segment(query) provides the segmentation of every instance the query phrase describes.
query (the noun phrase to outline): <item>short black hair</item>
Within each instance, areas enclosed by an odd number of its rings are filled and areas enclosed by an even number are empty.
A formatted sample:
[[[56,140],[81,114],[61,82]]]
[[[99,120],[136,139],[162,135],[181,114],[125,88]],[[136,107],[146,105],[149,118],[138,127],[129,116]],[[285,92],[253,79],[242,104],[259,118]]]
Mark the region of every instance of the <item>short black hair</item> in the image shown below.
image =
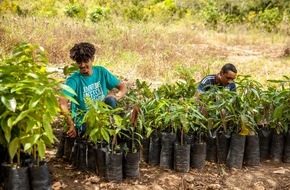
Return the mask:
[[[73,48],[70,51],[70,58],[78,63],[86,63],[91,60],[94,56],[96,50],[94,46],[94,45],[91,44],[86,42],[80,42],[82,43],[75,44]]]
[[[233,64],[229,63],[228,63],[224,65],[221,70],[222,70],[223,73],[227,73],[229,71],[233,71],[231,72],[237,73],[237,69],[236,68]]]

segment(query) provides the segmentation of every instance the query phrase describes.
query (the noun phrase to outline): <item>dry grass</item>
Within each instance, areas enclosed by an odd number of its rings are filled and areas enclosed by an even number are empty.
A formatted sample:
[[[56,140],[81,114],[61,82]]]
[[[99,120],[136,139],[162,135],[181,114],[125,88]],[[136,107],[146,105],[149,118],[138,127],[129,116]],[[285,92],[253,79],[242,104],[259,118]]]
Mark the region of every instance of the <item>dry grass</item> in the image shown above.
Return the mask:
[[[258,31],[249,31],[242,26],[227,28],[223,28],[222,32],[211,31],[201,26],[194,26],[190,22],[185,20],[165,25],[161,25],[153,22],[147,23],[132,23],[122,20],[115,20],[111,22],[106,21],[95,24],[56,17],[57,18],[30,18],[14,17],[6,15],[1,18],[0,31],[0,52],[8,53],[11,45],[24,41],[41,45],[47,50],[47,54],[51,64],[60,67],[71,63],[68,53],[73,44],[82,41],[88,41],[96,45],[97,49],[97,63],[106,67],[114,73],[132,82],[136,79],[159,82],[174,82],[178,77],[177,69],[181,67],[185,69],[191,69],[193,79],[200,80],[205,74],[219,72],[220,67],[227,62],[232,62],[237,66],[239,74],[248,74],[253,76],[253,78],[263,83],[268,79],[281,79],[283,75],[289,75],[290,71],[290,63],[289,56],[283,56],[286,48],[289,47],[289,36],[278,34],[271,34]]]

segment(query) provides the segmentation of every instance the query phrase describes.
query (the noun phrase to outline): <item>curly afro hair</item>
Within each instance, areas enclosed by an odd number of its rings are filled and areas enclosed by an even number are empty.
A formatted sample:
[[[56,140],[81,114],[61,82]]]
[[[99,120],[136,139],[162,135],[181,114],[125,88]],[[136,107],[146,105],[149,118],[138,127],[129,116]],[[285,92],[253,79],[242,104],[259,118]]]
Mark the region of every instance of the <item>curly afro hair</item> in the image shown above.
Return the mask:
[[[86,42],[82,42],[82,43],[75,44],[73,48],[70,51],[70,58],[78,63],[86,63],[92,59],[93,59],[96,50],[95,47],[91,44]]]

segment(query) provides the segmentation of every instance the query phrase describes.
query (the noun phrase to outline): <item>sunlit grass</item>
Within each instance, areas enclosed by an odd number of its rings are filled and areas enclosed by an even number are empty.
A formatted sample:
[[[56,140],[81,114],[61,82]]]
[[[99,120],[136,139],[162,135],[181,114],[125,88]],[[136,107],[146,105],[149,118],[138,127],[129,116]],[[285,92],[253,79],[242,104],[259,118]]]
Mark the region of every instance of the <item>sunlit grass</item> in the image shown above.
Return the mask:
[[[138,79],[156,83],[172,83],[178,80],[178,68],[189,69],[192,73],[192,78],[198,81],[207,74],[212,73],[218,73],[223,64],[230,62],[236,65],[239,74],[247,74],[251,76],[262,83],[269,79],[281,79],[284,74],[289,76],[290,70],[290,61],[289,57],[283,55],[285,48],[289,47],[289,36],[281,34],[271,34],[266,32],[255,30],[249,30],[244,26],[225,27],[218,31],[209,30],[205,27],[200,25],[194,25],[191,21],[185,20],[164,24],[159,24],[155,22],[137,23],[117,19],[112,21],[103,21],[99,23],[93,23],[74,20],[60,17],[50,18],[46,18],[14,17],[10,15],[6,15],[1,18],[0,31],[0,52],[8,53],[11,46],[17,43],[24,41],[41,45],[46,49],[48,57],[52,65],[60,67],[67,65],[71,63],[68,52],[71,47],[76,43],[83,41],[87,41],[92,43],[97,47],[96,60],[96,64],[103,65],[118,76],[122,76],[126,81],[133,82]]]

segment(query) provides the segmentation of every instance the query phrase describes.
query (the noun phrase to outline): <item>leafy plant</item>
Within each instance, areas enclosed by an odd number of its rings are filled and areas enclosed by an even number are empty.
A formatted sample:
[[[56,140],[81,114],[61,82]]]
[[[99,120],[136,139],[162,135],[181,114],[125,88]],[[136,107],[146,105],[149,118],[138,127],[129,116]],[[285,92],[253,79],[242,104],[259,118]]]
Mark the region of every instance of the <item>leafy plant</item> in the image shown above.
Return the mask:
[[[123,120],[124,125],[127,132],[125,136],[129,139],[131,140],[131,142],[128,148],[131,153],[136,153],[138,150],[138,146],[139,148],[142,144],[141,141],[143,138],[142,133],[143,135],[143,122],[141,118],[139,106],[135,105],[131,111],[127,114]],[[137,143],[138,145],[135,144]]]
[[[266,9],[258,14],[258,22],[260,26],[260,27],[265,28],[268,32],[272,32],[273,30],[277,28],[278,24],[281,22],[283,14],[282,16],[280,13],[280,12],[279,8],[276,7],[271,9]]]
[[[61,87],[60,82],[51,76],[52,73],[47,72],[45,66],[49,63],[44,53],[44,49],[40,46],[27,43],[21,43],[12,48],[14,49],[12,56],[7,58],[5,57],[1,60],[0,73],[0,88],[1,90],[0,95],[1,99],[0,106],[1,113],[0,118],[1,128],[4,140],[3,144],[8,147],[11,164],[14,164],[13,161],[14,156],[17,155],[17,162],[16,164],[20,166],[20,153],[21,149],[26,152],[33,155],[35,160],[39,161],[44,158],[46,146],[50,146],[54,141],[55,138],[52,131],[51,125],[51,121],[58,115],[59,109],[57,98],[61,93],[57,90]]]
[[[235,116],[236,116],[234,120],[237,127],[236,133],[237,132],[238,132],[242,135],[248,135],[249,133],[256,132],[257,126],[256,118],[261,116],[259,112],[261,105],[260,105],[262,86],[260,83],[254,80],[251,80],[249,75],[244,75],[246,76],[239,76],[243,78],[237,83],[237,85],[238,95],[235,102]]]
[[[89,14],[89,19],[93,22],[95,23],[96,22],[100,21],[102,19],[106,19],[108,16],[110,12],[111,11],[107,8],[99,6],[97,6],[93,8]]]
[[[65,12],[66,16],[74,18],[79,18],[84,19],[86,16],[86,11],[83,5],[76,3],[72,3],[68,5],[67,5],[64,12]]]
[[[121,131],[124,127],[122,123],[122,119],[120,115],[117,114],[123,109],[119,108],[113,109],[108,105],[101,101],[97,100],[95,101],[89,98],[86,98],[86,103],[88,107],[88,109],[84,116],[82,123],[87,125],[87,129],[84,135],[85,136],[89,137],[89,138],[93,143],[97,143],[100,140],[101,144],[105,141],[109,144],[111,143],[112,147],[111,149],[113,152],[117,144],[117,135],[119,135]]]
[[[290,111],[289,101],[290,95],[290,90],[289,86],[290,82],[290,78],[286,76],[284,76],[284,80],[269,80],[279,85],[280,89],[276,89],[273,93],[273,105],[274,109],[273,114],[273,119],[271,123],[270,122],[271,128],[275,128],[275,129],[278,134],[282,132],[286,132],[288,131],[288,127],[290,120],[290,115],[289,117]]]
[[[129,6],[131,7],[126,7],[123,14],[124,14],[124,17],[131,20],[136,21],[141,21],[145,19],[146,17],[145,11],[144,11],[143,7],[134,5]]]
[[[211,89],[202,94],[201,94],[199,103],[200,105],[200,112],[207,118],[207,122],[206,126],[210,136],[216,136],[217,132],[228,133],[231,129],[231,127],[229,123],[233,118],[233,101],[235,100],[236,92],[225,90],[227,89],[221,89],[217,86],[213,86]]]
[[[172,98],[170,105],[169,113],[168,114],[165,118],[165,122],[168,126],[172,126],[175,132],[180,132],[180,142],[182,146],[184,143],[184,134],[186,134],[192,129],[196,130],[200,130],[204,129],[204,123],[206,119],[199,111],[197,105],[192,98],[188,98],[183,101],[173,100]],[[194,127],[197,126],[199,127],[199,129]]]

